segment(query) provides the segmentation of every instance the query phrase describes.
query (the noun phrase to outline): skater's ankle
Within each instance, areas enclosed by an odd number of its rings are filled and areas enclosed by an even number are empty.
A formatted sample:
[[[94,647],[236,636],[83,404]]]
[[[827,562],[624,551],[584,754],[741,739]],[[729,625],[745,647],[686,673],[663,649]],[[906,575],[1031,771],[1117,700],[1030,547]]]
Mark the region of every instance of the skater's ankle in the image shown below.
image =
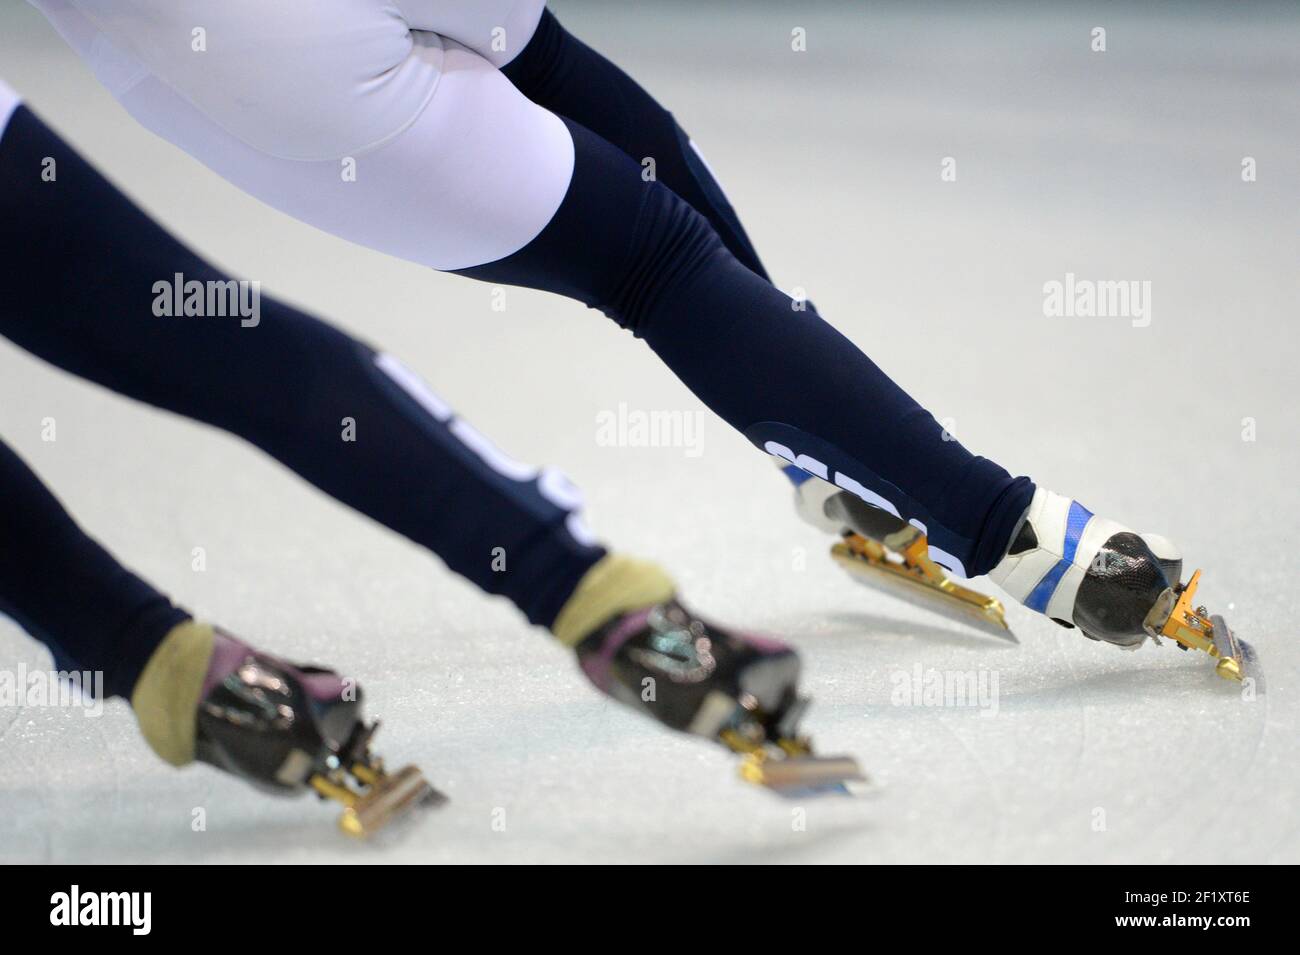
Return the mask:
[[[249,649],[245,644],[205,623],[189,619],[177,625],[167,634],[149,659],[132,692],[131,703],[146,742],[165,761],[176,766],[186,765],[195,759],[196,715],[201,701],[213,687],[246,658]]]
[[[556,637],[567,646],[574,648],[615,618],[672,599],[676,587],[667,573],[656,564],[620,555],[611,554],[604,557],[585,574],[561,610],[551,628]]]
[[[988,574],[1003,561],[1027,518],[1038,488],[1028,478],[1017,478],[1008,485],[989,509],[983,527],[966,569],[965,576],[972,577]]]

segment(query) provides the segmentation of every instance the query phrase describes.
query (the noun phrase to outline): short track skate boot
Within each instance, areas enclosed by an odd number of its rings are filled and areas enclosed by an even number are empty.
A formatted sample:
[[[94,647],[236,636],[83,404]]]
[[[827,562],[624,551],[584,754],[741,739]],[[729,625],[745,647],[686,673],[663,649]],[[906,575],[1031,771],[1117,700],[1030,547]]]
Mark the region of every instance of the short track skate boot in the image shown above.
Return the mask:
[[[810,741],[799,735],[798,724],[809,702],[796,691],[801,666],[794,649],[776,640],[717,626],[702,619],[682,605],[669,589],[652,603],[617,612],[574,646],[583,672],[600,691],[649,715],[670,728],[715,740],[745,757],[740,771],[746,780],[785,792],[842,787],[846,781],[862,779],[855,760],[847,757],[821,758],[813,756]],[[668,582],[654,566],[610,556],[614,564],[596,566],[575,596],[587,588],[617,589],[611,578],[639,575],[656,580],[655,591]]]
[[[726,630],[707,623],[673,599],[618,617],[579,645],[576,652],[585,675],[603,692],[647,713],[670,728],[710,738],[720,738],[723,732],[749,722],[760,737],[790,736],[803,705],[796,692],[801,662],[792,647],[767,638]]]
[[[1154,534],[1137,535],[1118,523],[1098,518],[1078,503],[1038,488],[1004,558],[988,576],[1027,606],[1068,627],[1077,626],[1090,638],[1134,650],[1148,638],[1170,637],[1182,649],[1199,649],[1218,659],[1216,670],[1223,677],[1240,680],[1249,675],[1263,688],[1253,648],[1235,636],[1221,616],[1212,616],[1191,601],[1199,582],[1198,570],[1186,584],[1179,584],[1182,558],[1169,540]],[[777,460],[794,485],[796,510],[805,521],[842,539],[832,547],[832,556],[857,580],[996,635],[1010,636],[1001,601],[955,582],[941,564],[943,555],[934,555],[920,529],[842,489]]]
[[[1062,626],[1076,627],[1091,639],[1134,650],[1149,638],[1169,637],[1184,649],[1200,649],[1219,659],[1217,673],[1239,681],[1254,655],[1249,646],[1237,640],[1221,617],[1208,617],[1203,607],[1193,607],[1192,600],[1199,582],[1199,570],[1186,585],[1180,584],[1182,558],[1176,547],[1160,535],[1135,533],[1119,523],[1095,515],[1080,503],[1039,487],[1014,534],[1005,557],[988,576],[1031,610],[1044,614]]]
[[[146,738],[165,759],[179,765],[194,759],[207,763],[269,791],[292,795],[310,789],[345,806],[339,825],[349,835],[366,837],[417,806],[442,799],[412,765],[390,775],[369,745],[379,725],[363,721],[361,689],[330,670],[294,665],[259,651],[223,631],[190,621],[176,628],[155,653],[131,698]],[[191,713],[192,731],[181,725],[179,713]],[[200,681],[193,680],[205,660]]]

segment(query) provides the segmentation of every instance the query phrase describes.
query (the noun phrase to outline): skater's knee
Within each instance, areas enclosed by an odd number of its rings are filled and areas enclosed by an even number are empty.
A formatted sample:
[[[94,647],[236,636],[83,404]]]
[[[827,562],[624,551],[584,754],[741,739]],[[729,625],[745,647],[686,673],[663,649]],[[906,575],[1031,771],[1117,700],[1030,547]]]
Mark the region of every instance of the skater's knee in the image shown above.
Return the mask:
[[[532,241],[508,257],[459,271],[482,280],[542,289],[573,298],[599,310],[636,334],[644,336],[659,314],[681,304],[685,287],[709,270],[716,256],[729,256],[719,236],[704,217],[662,183],[643,177],[641,167],[611,144],[577,124],[565,120],[573,141],[575,160],[570,185],[558,209]]]
[[[631,330],[640,337],[650,334],[655,317],[666,307],[671,311],[689,292],[690,283],[709,269],[718,256],[729,257],[719,236],[706,218],[662,184],[652,182],[637,217],[631,252],[615,275],[616,280],[604,305],[605,311],[623,327]]]

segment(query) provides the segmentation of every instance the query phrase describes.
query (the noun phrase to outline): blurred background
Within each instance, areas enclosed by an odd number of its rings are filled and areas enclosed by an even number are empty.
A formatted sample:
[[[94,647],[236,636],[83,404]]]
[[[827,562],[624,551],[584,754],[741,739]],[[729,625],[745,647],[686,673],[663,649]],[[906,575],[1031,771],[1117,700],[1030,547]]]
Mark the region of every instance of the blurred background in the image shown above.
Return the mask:
[[[785,481],[749,444],[704,409],[643,346],[600,315],[563,299],[512,288],[495,311],[490,287],[381,256],[310,229],[254,201],[135,124],[27,4],[6,0],[0,12],[0,76],[149,212],[218,264],[396,354],[515,458],[562,467],[586,493],[589,523],[618,547],[664,561],[696,604],[721,619],[787,635],[805,648],[814,707],[808,727],[827,749],[854,751],[879,784],[876,798],[810,804],[803,830],[791,825],[791,806],[735,782],[726,755],[668,735],[596,697],[548,637],[454,578],[425,552],[340,507],[237,440],[117,397],[51,369],[0,339],[0,431],[100,541],[191,609],[288,656],[324,659],[360,676],[386,724],[382,742],[393,760],[417,760],[453,802],[399,843],[363,848],[336,844],[325,807],[273,802],[203,768],[173,773],[146,751],[124,706],[97,720],[53,709],[0,708],[0,859],[38,860],[381,861],[1297,861],[1295,555],[1300,434],[1294,409],[1300,250],[1300,9],[1294,4],[552,2],[564,26],[623,66],[673,111],[715,169],[778,285],[805,294],[970,448],[1122,522],[1171,536],[1205,576],[1200,595],[1260,648],[1270,681],[1267,697],[1245,704],[1202,661],[1156,646],[1123,655],[1013,608],[1020,646],[1004,646],[852,585],[824,554],[829,543],[794,518]],[[890,690],[918,664],[925,670],[998,673],[999,713],[894,706]],[[1150,282],[1150,320],[1045,316],[1044,283],[1078,279]],[[610,447],[598,442],[598,420],[621,407],[703,415],[697,449]],[[0,621],[0,659],[48,667],[44,652],[10,623]],[[206,832],[192,831],[193,808],[206,808]],[[41,440],[45,418],[57,421],[57,441]],[[206,571],[192,571],[193,548],[206,552]]]

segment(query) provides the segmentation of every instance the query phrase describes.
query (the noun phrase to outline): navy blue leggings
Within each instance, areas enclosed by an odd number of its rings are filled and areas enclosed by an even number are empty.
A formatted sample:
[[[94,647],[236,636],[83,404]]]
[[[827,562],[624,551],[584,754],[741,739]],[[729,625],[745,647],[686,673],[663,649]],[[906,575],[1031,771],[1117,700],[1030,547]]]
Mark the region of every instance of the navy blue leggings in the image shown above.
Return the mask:
[[[566,31],[550,11],[545,10],[533,36],[522,52],[501,70],[529,100],[590,130],[638,162],[653,159],[656,177],[707,219],[732,254],[748,268],[766,280],[767,273],[729,200],[673,115],[616,65]]]
[[[128,696],[151,653],[171,628],[190,616],[157,590],[119,564],[104,548],[84,533],[28,467],[7,445],[0,441],[0,610],[50,649],[59,669],[103,672],[105,694]]]
[[[50,363],[128,396],[224,429],[251,442],[339,500],[427,547],[481,589],[510,598],[534,624],[550,625],[582,576],[605,551],[573,535],[565,495],[543,493],[541,477],[495,467],[461,438],[463,423],[438,415],[376,364],[376,352],[343,332],[264,295],[257,325],[247,328],[239,317],[159,317],[154,314],[155,282],[171,282],[176,273],[201,282],[227,280],[145,215],[27,109],[20,106],[0,140],[0,334]],[[15,455],[0,457],[0,608],[80,668],[104,669],[111,692],[126,695],[165,628],[171,603],[122,568],[81,532]],[[57,161],[56,181],[41,179],[46,156]],[[344,440],[345,418],[355,423],[352,440]]]
[[[988,571],[1002,558],[1016,524],[1035,490],[1028,477],[1014,478],[994,462],[972,455],[851,342],[809,308],[799,309],[769,281],[736,215],[672,116],[622,71],[571,36],[547,12],[530,44],[503,71],[525,95],[563,117],[574,138],[577,166],[562,206],[543,232],[524,249],[500,261],[461,271],[485,281],[544,289],[574,298],[600,310],[644,341],[695,394],[754,443],[926,526],[932,545],[953,559],[944,561],[971,577]],[[657,181],[643,180],[641,158],[656,158]]]

